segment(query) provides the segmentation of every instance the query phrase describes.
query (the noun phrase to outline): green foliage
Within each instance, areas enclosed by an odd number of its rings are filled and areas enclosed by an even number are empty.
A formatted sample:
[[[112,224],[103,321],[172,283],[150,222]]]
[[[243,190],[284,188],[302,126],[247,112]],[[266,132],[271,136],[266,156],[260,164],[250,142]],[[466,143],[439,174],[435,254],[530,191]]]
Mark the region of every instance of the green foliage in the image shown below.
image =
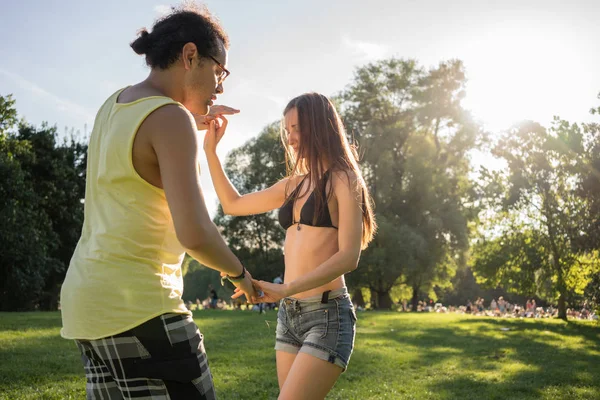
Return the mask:
[[[15,125],[16,115],[13,99],[0,97],[0,128],[4,130],[0,135],[0,214],[2,222],[0,229],[0,273],[3,279],[0,283],[1,309],[7,310],[40,308],[45,309],[56,309],[60,287],[80,233],[83,219],[83,199],[85,188],[85,155],[87,147],[72,138],[57,144],[57,129],[46,125],[36,128],[22,122],[15,133],[7,130]]]
[[[15,100],[13,99],[11,93],[5,97],[0,95],[0,135],[1,135],[12,129],[17,122],[17,112],[15,106]]]
[[[405,284],[413,288],[413,301],[416,305],[420,293],[429,293],[434,286],[447,286],[457,266],[464,263],[464,254],[468,246],[469,221],[476,217],[471,203],[472,183],[469,178],[468,152],[477,146],[482,136],[480,129],[462,108],[459,101],[464,97],[464,68],[460,61],[445,62],[428,71],[419,67],[414,60],[389,59],[359,68],[350,87],[341,95],[344,119],[349,133],[360,145],[365,178],[373,195],[379,231],[373,243],[363,254],[358,270],[349,275],[349,283],[354,286],[366,286],[377,294],[376,307],[386,308],[390,306],[389,292],[397,284]]]
[[[233,293],[233,286],[227,282],[225,287],[221,285],[220,272],[204,266],[197,261],[186,255],[184,263],[184,292],[182,297],[184,301],[192,301],[194,304],[198,298],[201,302],[209,297],[209,284],[215,289],[219,298],[229,302],[230,297]]]
[[[589,222],[586,212],[586,202],[577,192],[578,176],[581,172],[585,141],[584,132],[575,124],[570,124],[556,118],[551,128],[547,130],[535,122],[523,122],[502,136],[493,150],[495,155],[505,160],[508,167],[505,171],[483,174],[485,188],[493,188],[484,192],[493,197],[488,203],[495,212],[494,216],[483,221],[485,227],[484,236],[474,248],[474,268],[481,281],[493,287],[500,285],[510,290],[522,293],[535,293],[546,300],[558,302],[559,316],[566,319],[566,302],[571,294],[582,293],[598,266],[597,258],[584,253],[578,247],[582,233]]]
[[[32,309],[35,300],[41,296],[48,276],[58,268],[58,262],[49,255],[56,247],[56,235],[52,230],[51,221],[39,205],[40,201],[20,164],[12,155],[16,152],[30,156],[28,146],[11,141],[0,133],[0,219],[1,223],[0,231],[0,310],[13,310]]]
[[[583,251],[587,251],[600,250],[600,123],[596,122],[582,124],[578,134],[574,136],[576,147],[580,156],[575,165],[575,171],[577,178],[577,195],[585,199],[585,208],[581,210],[582,214],[581,220],[583,224],[579,236],[575,238],[575,245],[578,250]],[[592,115],[600,115],[600,107],[591,110]],[[600,93],[598,96],[600,100]]]

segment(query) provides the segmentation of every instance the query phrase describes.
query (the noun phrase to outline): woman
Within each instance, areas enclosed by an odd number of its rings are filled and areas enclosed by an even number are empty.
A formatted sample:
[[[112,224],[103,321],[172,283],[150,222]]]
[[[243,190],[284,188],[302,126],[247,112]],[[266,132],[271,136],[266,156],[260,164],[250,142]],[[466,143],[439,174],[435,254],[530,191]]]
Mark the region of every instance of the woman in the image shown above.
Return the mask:
[[[279,309],[275,350],[281,399],[311,399],[324,398],[347,366],[353,348],[356,316],[344,282],[344,274],[356,269],[361,251],[371,240],[376,228],[369,194],[358,167],[356,150],[348,143],[342,123],[332,103],[325,96],[315,93],[308,93],[291,100],[284,111],[282,139],[286,152],[288,172],[287,177],[265,190],[241,196],[227,179],[216,153],[216,147],[225,132],[228,120],[211,121],[205,139],[204,146],[213,182],[224,212],[230,215],[248,215],[262,213],[279,208],[279,222],[286,231],[285,247],[285,281],[282,285],[261,281],[253,281],[265,294],[259,301],[268,302],[281,301]],[[236,290],[234,299],[244,294]]]

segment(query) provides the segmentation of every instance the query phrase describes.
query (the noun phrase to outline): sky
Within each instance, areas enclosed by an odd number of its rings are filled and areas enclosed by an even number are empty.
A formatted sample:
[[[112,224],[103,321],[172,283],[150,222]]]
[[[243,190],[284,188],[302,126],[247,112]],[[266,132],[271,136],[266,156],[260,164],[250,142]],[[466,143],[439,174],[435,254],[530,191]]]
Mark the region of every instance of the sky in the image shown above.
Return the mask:
[[[600,78],[600,0],[471,1],[345,0],[306,0],[299,2],[268,0],[217,0],[204,2],[220,19],[231,40],[228,68],[232,73],[225,83],[225,92],[217,102],[239,108],[241,113],[231,118],[226,136],[218,150],[222,157],[257,134],[268,124],[279,119],[288,100],[308,90],[334,96],[351,82],[356,68],[385,57],[413,58],[426,67],[433,67],[443,60],[462,59],[467,73],[467,96],[463,102],[490,132],[499,132],[520,119],[532,119],[547,126],[555,114],[574,122],[590,121],[589,108],[599,106]],[[134,53],[128,45],[136,36],[138,29],[151,26],[173,3],[132,0],[104,0],[100,2],[57,0],[0,0],[0,95],[13,94],[19,115],[35,125],[45,122],[58,127],[61,135],[68,129],[90,133],[96,111],[115,90],[145,79],[149,71],[142,58]],[[204,161],[202,183],[209,211],[214,214],[218,202]],[[474,162],[486,163],[484,157]]]

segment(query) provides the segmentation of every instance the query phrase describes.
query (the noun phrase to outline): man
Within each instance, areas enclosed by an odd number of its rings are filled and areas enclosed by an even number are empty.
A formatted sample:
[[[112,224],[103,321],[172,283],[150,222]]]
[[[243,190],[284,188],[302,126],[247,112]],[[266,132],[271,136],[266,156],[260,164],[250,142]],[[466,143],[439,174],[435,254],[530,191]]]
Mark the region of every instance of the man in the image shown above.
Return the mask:
[[[204,118],[217,95],[223,92],[223,82],[229,73],[227,63],[228,38],[220,25],[206,9],[187,5],[172,12],[157,22],[150,33],[144,30],[131,45],[135,52],[145,56],[151,71],[147,79],[114,93],[99,110],[89,142],[84,223],[81,237],[71,261],[61,293],[63,325],[62,336],[76,341],[81,352],[87,379],[87,399],[159,399],[214,399],[215,393],[201,335],[181,298],[183,287],[181,264],[185,251],[203,264],[224,273],[250,300],[255,294],[250,275],[226,245],[208,214],[200,185],[197,128],[206,128],[206,123],[216,124],[214,114],[234,112],[224,107]]]

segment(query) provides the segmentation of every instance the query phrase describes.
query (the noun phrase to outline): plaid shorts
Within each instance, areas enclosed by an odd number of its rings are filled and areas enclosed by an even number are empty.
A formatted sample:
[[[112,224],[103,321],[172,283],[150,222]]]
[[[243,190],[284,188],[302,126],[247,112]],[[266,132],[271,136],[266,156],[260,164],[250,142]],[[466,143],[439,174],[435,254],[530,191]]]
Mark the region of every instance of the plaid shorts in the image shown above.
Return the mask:
[[[191,316],[184,314],[165,314],[150,320],[130,330],[114,336],[96,340],[75,340],[81,352],[87,380],[86,389],[87,399],[142,399],[163,400],[189,399],[208,400],[216,398],[214,387],[203,343],[203,337]]]

